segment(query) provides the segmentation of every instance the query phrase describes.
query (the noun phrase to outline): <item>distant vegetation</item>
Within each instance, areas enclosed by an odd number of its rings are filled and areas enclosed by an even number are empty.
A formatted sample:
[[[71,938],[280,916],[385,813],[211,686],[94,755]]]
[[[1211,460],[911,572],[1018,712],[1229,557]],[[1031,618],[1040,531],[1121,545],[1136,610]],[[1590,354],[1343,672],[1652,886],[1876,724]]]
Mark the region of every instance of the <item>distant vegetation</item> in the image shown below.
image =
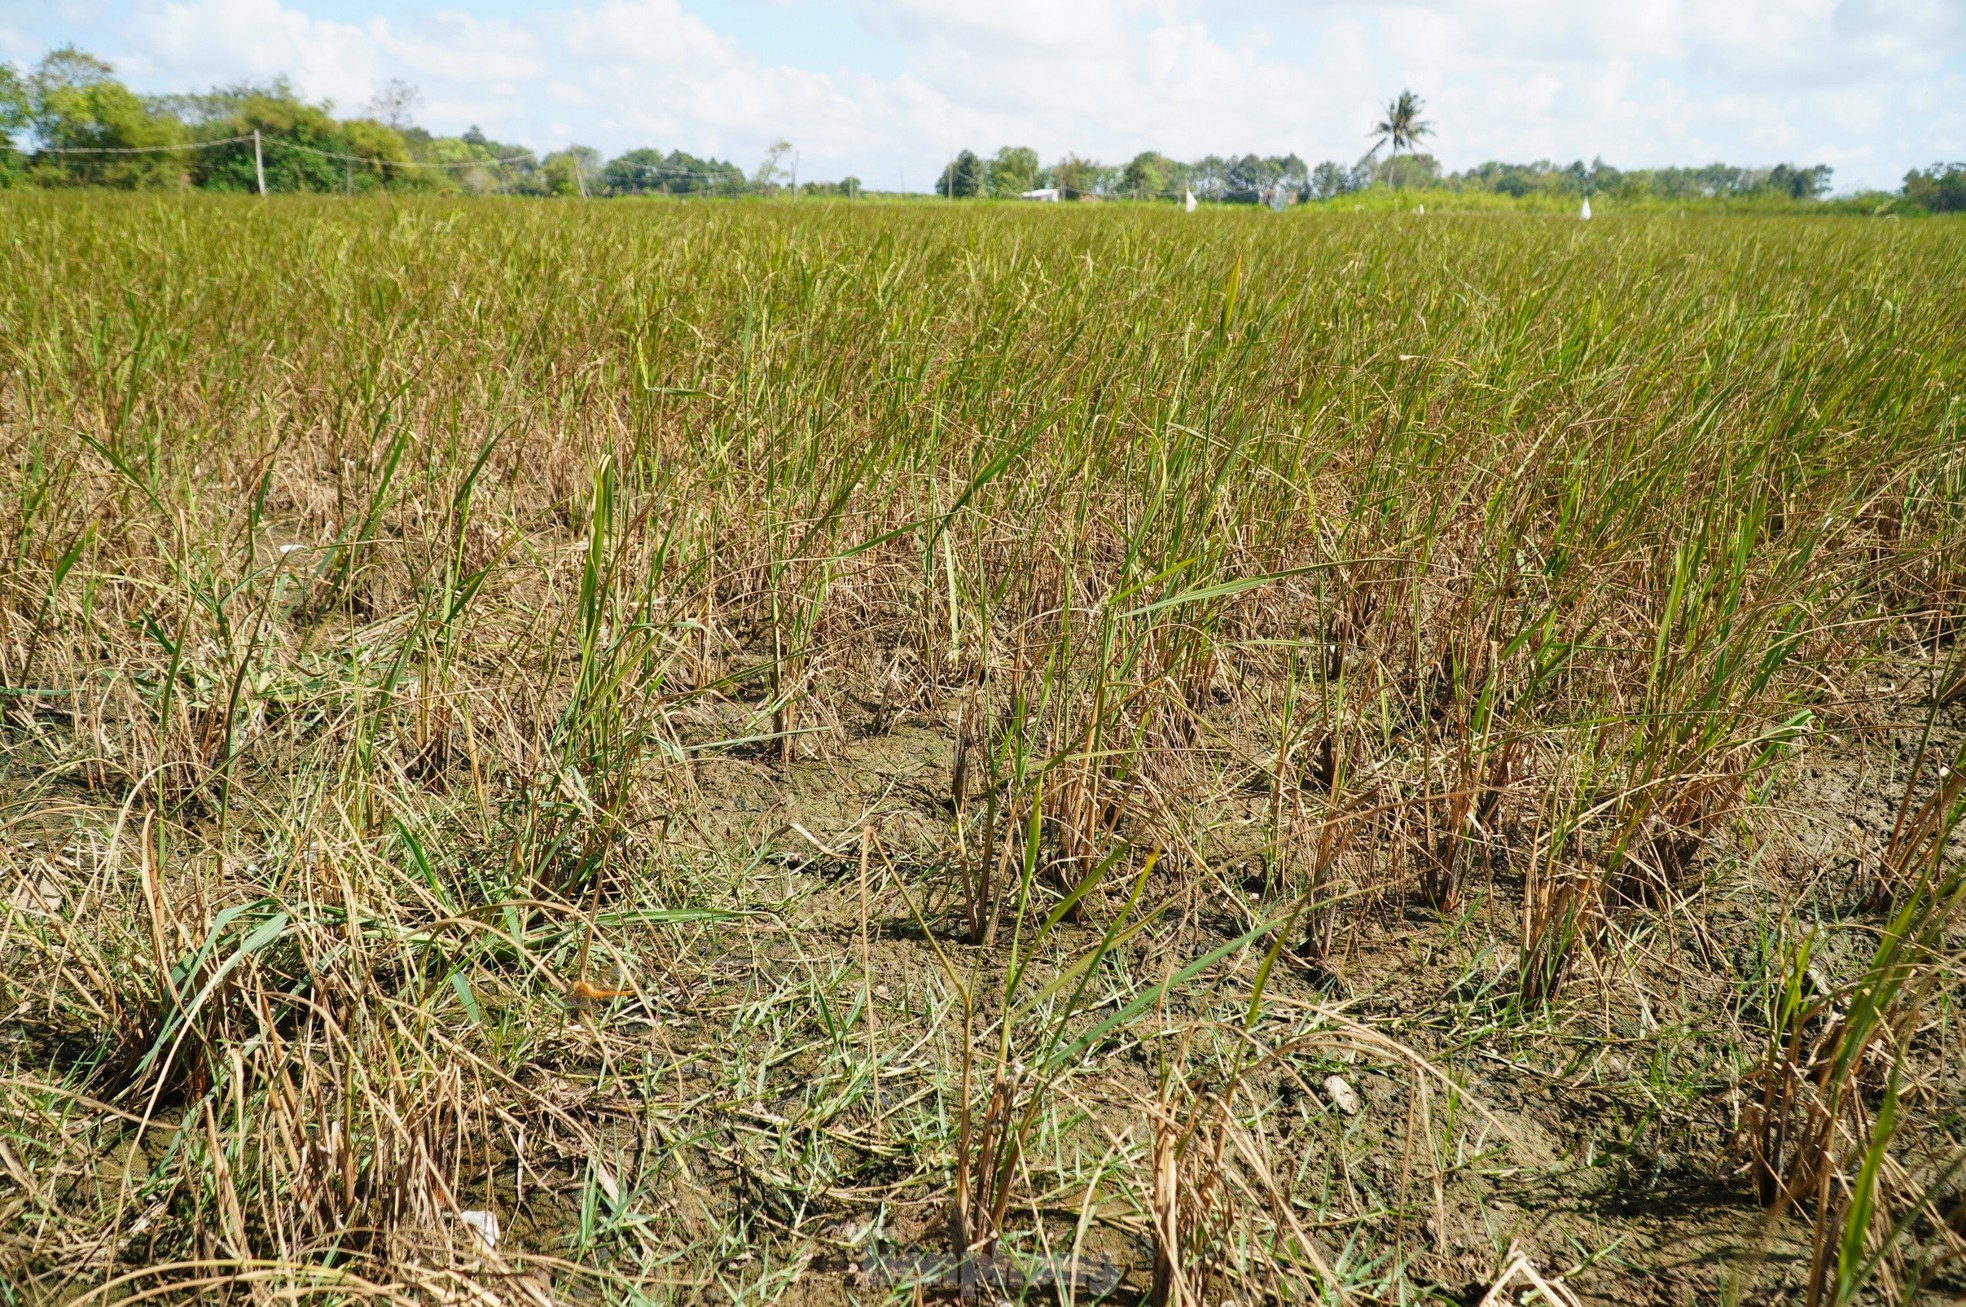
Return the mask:
[[[268,191],[362,193],[378,190],[545,196],[799,196],[856,198],[865,191],[859,178],[798,182],[785,141],[773,146],[756,170],[677,149],[634,148],[610,160],[580,144],[544,154],[489,138],[474,126],[459,136],[436,136],[410,121],[419,94],[395,82],[354,117],[336,118],[332,102],[308,102],[285,79],[181,95],[139,95],[117,80],[109,63],[66,46],[25,72],[0,63],[0,186],[242,191],[257,189],[261,167]],[[1372,150],[1350,164],[1330,159],[1311,166],[1297,155],[1215,154],[1184,162],[1150,149],[1119,165],[1068,154],[1046,166],[1032,148],[1006,145],[987,157],[965,149],[935,178],[935,194],[947,199],[1014,198],[1038,188],[1056,189],[1064,199],[1179,200],[1192,193],[1200,202],[1285,205],[1361,198],[1362,192],[1387,190],[1449,207],[1529,207],[1590,196],[1631,203],[1746,202],[1752,205],[1816,204],[1829,195],[1833,170],[1828,165],[1702,166],[1623,171],[1603,162],[1487,162],[1453,173],[1417,146],[1433,132],[1418,98],[1405,91],[1385,108]],[[1954,162],[1908,173],[1901,191],[1840,198],[1835,208],[1906,213],[1966,210],[1966,163]]]
[[[538,195],[627,194],[655,191],[677,194],[743,194],[754,184],[736,164],[677,151],[633,150],[605,165],[598,152],[578,145],[542,156],[523,146],[492,140],[474,127],[459,136],[436,136],[408,121],[418,96],[413,88],[394,84],[355,117],[336,118],[331,103],[309,103],[283,80],[192,95],[142,96],[115,80],[111,66],[73,47],[54,51],[27,74],[0,64],[0,188],[20,186],[232,191],[254,190],[258,184],[252,137],[256,132],[268,190],[360,193],[381,190]]]

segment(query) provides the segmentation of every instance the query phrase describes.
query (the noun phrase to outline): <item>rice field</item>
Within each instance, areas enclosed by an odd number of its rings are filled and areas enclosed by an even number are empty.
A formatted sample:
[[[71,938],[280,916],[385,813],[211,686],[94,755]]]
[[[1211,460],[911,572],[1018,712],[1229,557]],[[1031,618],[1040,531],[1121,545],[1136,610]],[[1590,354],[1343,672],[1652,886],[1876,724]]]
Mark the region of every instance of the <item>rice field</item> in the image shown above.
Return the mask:
[[[0,1295],[8,1302],[843,1302],[1464,1303],[1913,1302],[1966,1294],[1966,1032],[1961,1029],[1966,771],[1966,242],[1957,223],[1770,217],[1195,213],[1138,208],[47,195],[0,198]]]

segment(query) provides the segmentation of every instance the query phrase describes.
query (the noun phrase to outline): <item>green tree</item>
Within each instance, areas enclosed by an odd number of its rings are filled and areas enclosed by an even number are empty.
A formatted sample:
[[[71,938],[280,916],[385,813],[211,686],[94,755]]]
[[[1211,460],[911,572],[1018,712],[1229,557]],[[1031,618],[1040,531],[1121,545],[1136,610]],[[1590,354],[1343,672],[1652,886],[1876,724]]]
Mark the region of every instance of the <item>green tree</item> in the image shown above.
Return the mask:
[[[1213,178],[1219,180],[1222,198],[1231,202],[1249,203],[1268,202],[1279,199],[1287,201],[1302,198],[1309,185],[1309,173],[1303,161],[1293,154],[1284,156],[1260,156],[1248,154],[1237,158],[1207,160]]]
[[[1186,168],[1160,152],[1146,151],[1135,156],[1124,168],[1118,186],[1121,196],[1137,199],[1167,198],[1181,189],[1185,178]]]
[[[407,143],[399,129],[383,122],[364,118],[340,123],[340,132],[345,148],[341,152],[364,162],[351,164],[344,159],[344,183],[348,183],[356,172],[362,173],[371,188],[394,181],[428,187],[431,176],[430,171],[410,166],[412,159]]]
[[[984,180],[984,163],[974,152],[964,149],[946,166],[936,184],[936,193],[946,198],[960,199],[977,197],[982,191]]]
[[[1190,188],[1201,198],[1220,201],[1226,197],[1228,187],[1227,178],[1231,162],[1218,155],[1210,154],[1187,165],[1190,181]]]
[[[751,184],[741,169],[733,163],[713,158],[703,159],[683,151],[671,151],[663,160],[657,189],[664,193],[680,195],[709,194],[732,196],[743,194]]]
[[[13,139],[13,134],[26,126],[29,120],[29,103],[26,85],[12,64],[0,63],[0,188],[21,184],[26,176],[25,166]]]
[[[1403,90],[1387,106],[1384,119],[1370,133],[1374,139],[1373,152],[1390,143],[1392,156],[1396,159],[1402,151],[1413,152],[1424,138],[1433,134],[1432,125],[1420,117],[1424,104],[1411,90]],[[1393,174],[1394,186],[1400,184],[1397,170]]]
[[[140,98],[113,77],[111,65],[70,45],[49,53],[26,82],[28,122],[42,147],[33,164],[33,177],[44,184],[124,187],[182,186],[187,180],[187,161],[182,152],[159,148],[181,144],[187,139],[183,124],[168,114],[153,114]]]
[[[12,133],[26,126],[29,119],[29,103],[26,85],[17,70],[9,63],[0,63],[0,136],[6,136],[10,145]]]
[[[1306,187],[1308,198],[1315,200],[1328,200],[1361,188],[1355,180],[1354,171],[1334,161],[1322,161],[1307,176]]]
[[[600,153],[590,147],[575,145],[546,156],[541,163],[541,172],[547,195],[576,197],[593,194],[601,189],[604,180]]]
[[[669,172],[664,155],[660,150],[644,147],[627,151],[607,163],[601,173],[601,178],[609,194],[624,195],[665,192]]]
[[[545,189],[541,168],[528,149],[488,138],[475,124],[459,137],[433,138],[415,128],[403,133],[412,147],[412,157],[420,163],[443,166],[419,169],[425,186],[474,194],[496,193],[543,194]]]
[[[1827,165],[1804,167],[1780,163],[1769,174],[1767,184],[1769,188],[1798,200],[1816,200],[1829,191],[1833,169]]]
[[[1442,182],[1442,172],[1437,159],[1429,153],[1414,152],[1375,161],[1373,179],[1396,190],[1408,185],[1432,187]]]
[[[772,194],[789,176],[789,170],[785,165],[785,157],[793,151],[790,141],[780,139],[771,144],[751,180],[751,188],[761,194]]]
[[[991,157],[987,167],[989,195],[999,198],[1015,198],[1036,187],[1039,170],[1039,156],[1031,147],[1003,146]]]
[[[1063,199],[1076,199],[1096,192],[1103,169],[1095,161],[1068,154],[1064,159],[1053,165],[1050,171],[1053,183],[1059,190]]]
[[[1929,169],[1907,172],[1903,189],[1908,200],[1931,212],[1966,212],[1966,162],[1955,162],[1950,164],[1935,163]]]
[[[195,154],[189,166],[194,183],[205,189],[239,192],[256,191],[258,171],[252,141],[237,139],[258,132],[267,188],[276,192],[332,192],[432,186],[434,175],[409,167],[413,158],[401,131],[373,119],[335,120],[331,104],[305,102],[283,78],[264,86],[241,86],[181,100],[186,113],[195,119],[193,138],[213,143]]]

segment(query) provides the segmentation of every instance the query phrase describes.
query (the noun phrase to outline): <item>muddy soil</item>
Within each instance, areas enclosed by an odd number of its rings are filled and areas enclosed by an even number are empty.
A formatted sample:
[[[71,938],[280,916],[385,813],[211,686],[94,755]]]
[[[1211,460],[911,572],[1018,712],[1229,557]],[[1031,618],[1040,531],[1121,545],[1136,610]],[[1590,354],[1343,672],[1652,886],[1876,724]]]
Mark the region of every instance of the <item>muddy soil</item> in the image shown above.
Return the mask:
[[[1460,1104],[1406,1062],[1333,1040],[1239,1082],[1239,1108],[1265,1116],[1263,1147],[1325,1187],[1321,1238],[1399,1260],[1439,1301],[1477,1303],[1516,1253],[1589,1304],[1673,1304],[1796,1299],[1807,1281],[1812,1245],[1808,1213],[1769,1213],[1757,1202],[1735,1143],[1743,1077],[1760,1045],[1752,1010],[1773,930],[1819,930],[1816,982],[1831,990],[1860,970],[1882,922],[1875,877],[1906,799],[1930,792],[1933,765],[1966,742],[1966,703],[1933,712],[1901,696],[1799,746],[1671,900],[1627,907],[1548,1011],[1527,1011],[1513,998],[1521,948],[1521,878],[1501,862],[1446,916],[1404,891],[1364,896],[1340,909],[1330,955],[1316,966],[1288,950],[1265,981],[1271,1011],[1357,1023],[1425,1060],[1460,1087]],[[934,1124],[962,1063],[955,987],[972,986],[978,1029],[1000,1017],[1007,953],[966,943],[950,860],[952,731],[923,718],[791,761],[721,754],[693,764],[691,801],[670,834],[679,857],[714,859],[727,880],[705,899],[743,914],[676,945],[629,996],[534,1032],[528,1085],[585,1130],[487,1147],[465,1204],[502,1212],[499,1254],[454,1241],[450,1253],[510,1301],[607,1297],[564,1260],[601,1219],[645,1255],[725,1244],[724,1271],[785,1301],[814,1303],[989,1291],[1014,1298],[1143,1301],[1153,1284],[1154,1247],[1137,1202],[1078,1200],[1048,1187],[999,1263],[956,1265],[947,1258],[950,1196]],[[1153,924],[1113,952],[1125,974],[1159,976],[1234,939],[1280,899],[1255,873],[1260,793],[1227,798],[1215,877],[1151,905]],[[1150,1038],[1131,1038],[1088,1060],[1069,1088],[1081,1135],[1148,1146],[1148,1104],[1165,1092],[1168,1063]],[[1909,1054],[1902,1161],[1914,1171],[1949,1157],[1966,1105],[1959,1030],[1945,1024]],[[31,870],[86,833],[56,795],[19,774],[14,789],[36,808],[8,901],[15,912],[60,912],[58,881]],[[1245,948],[1142,1019],[1164,1033],[1244,1005],[1264,958]],[[1914,1219],[1904,1246],[1910,1261],[1934,1264],[1928,1293],[1966,1295],[1959,1229]],[[837,1047],[780,1028],[811,1022],[878,1045],[875,1082],[843,1088]],[[1093,949],[1121,896],[1102,890],[1083,920],[1060,926],[1060,957]],[[145,1142],[103,1138],[88,1183],[113,1191]],[[827,1180],[809,1189],[784,1163],[804,1142],[828,1153]],[[609,1061],[627,1052],[646,1060],[640,1088],[623,1084]],[[682,1296],[720,1297],[700,1283]]]
[[[1881,923],[1870,885],[1918,764],[1914,799],[1929,793],[1933,762],[1966,742],[1966,704],[1935,713],[1907,698],[1875,704],[1862,720],[1797,747],[1731,833],[1705,851],[1698,876],[1671,901],[1621,912],[1592,972],[1575,978],[1559,1011],[1535,1019],[1511,1008],[1509,992],[1520,952],[1519,879],[1496,873],[1451,920],[1394,894],[1342,915],[1332,960],[1314,969],[1289,955],[1267,983],[1272,1003],[1341,1014],[1405,1044],[1451,1074],[1492,1123],[1480,1132],[1494,1152],[1472,1163],[1414,1167],[1415,1078],[1407,1066],[1346,1055],[1317,1065],[1342,1071],[1360,1101],[1356,1116],[1311,1100],[1303,1134],[1273,1141],[1296,1158],[1329,1149],[1367,1177],[1356,1192],[1410,1189],[1411,1220],[1362,1221],[1446,1301],[1477,1302],[1515,1250],[1588,1303],[1665,1304],[1798,1298],[1808,1277],[1812,1233],[1807,1213],[1769,1213],[1757,1202],[1733,1141],[1742,1102],[1736,1086],[1758,1046],[1749,1008],[1775,923],[1819,929],[1818,983],[1834,987],[1862,966]],[[793,972],[865,967],[863,986],[881,1013],[881,1037],[917,1050],[883,1075],[876,1104],[919,1103],[956,1053],[945,1025],[922,1016],[947,1001],[946,966],[976,977],[985,993],[1002,978],[1002,962],[963,944],[946,870],[951,733],[917,722],[793,764],[725,757],[698,766],[701,802],[689,823],[707,845],[752,848],[750,893],[784,906],[768,926],[735,929],[691,993],[699,1022],[665,1017],[667,1041],[690,1067],[716,1055],[717,1010]],[[934,1290],[960,1283],[946,1262],[947,1191],[920,1185],[834,1195],[835,1241],[809,1247],[788,1301],[878,1301],[908,1265]],[[1966,1120],[1966,1077],[1957,1076],[1958,1031],[1945,1030],[1912,1056],[1916,1121],[1907,1121],[1904,1156],[1937,1162],[1956,1146],[1946,1123]],[[1252,912],[1208,889],[1167,910],[1164,928],[1127,960],[1145,974],[1233,939]],[[1106,1063],[1080,1102],[1113,1137],[1142,1128],[1140,1104],[1155,1094],[1156,1065],[1138,1050]],[[1144,1297],[1152,1283],[1152,1246],[1138,1222],[1115,1221],[1078,1240],[1087,1264],[1113,1268],[1112,1280],[1086,1280],[1122,1301]],[[1940,1264],[1927,1292],[1966,1295],[1957,1232],[1914,1221],[1911,1259]],[[802,1110],[798,1066],[760,1091],[766,1112],[782,1120]],[[1211,984],[1224,999],[1246,994],[1259,958],[1249,954],[1217,969]],[[1307,1098],[1290,1077],[1270,1076],[1252,1088],[1281,1102]],[[871,883],[860,863],[861,831],[878,834]],[[1260,885],[1234,877],[1221,893],[1260,897]],[[1055,1238],[1072,1239],[1073,1223],[1048,1212]],[[545,1213],[527,1232],[538,1239],[555,1228]],[[1202,1012],[1209,996],[1189,994],[1179,1006]],[[890,887],[898,875],[914,888],[904,902]],[[1096,929],[1071,927],[1089,948]],[[707,1150],[698,1175],[715,1173]]]

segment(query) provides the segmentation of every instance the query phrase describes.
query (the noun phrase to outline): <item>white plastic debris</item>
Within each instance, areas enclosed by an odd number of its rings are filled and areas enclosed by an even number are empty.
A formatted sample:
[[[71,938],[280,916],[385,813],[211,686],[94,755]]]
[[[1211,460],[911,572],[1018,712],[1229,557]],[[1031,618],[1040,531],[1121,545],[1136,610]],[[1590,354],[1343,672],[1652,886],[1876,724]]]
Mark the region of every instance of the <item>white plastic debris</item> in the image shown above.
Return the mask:
[[[1197,199],[1191,190],[1186,190],[1185,195],[1184,208],[1186,212],[1191,213],[1196,211],[1197,207]]]
[[[17,911],[47,916],[59,915],[65,901],[59,883],[50,872],[41,866],[31,871],[23,871],[19,882],[7,897],[7,905]]]
[[[1587,221],[1592,218],[1592,213],[1590,203],[1587,196],[1582,202],[1579,214],[1580,219]]]
[[[500,1236],[500,1224],[495,1212],[488,1210],[459,1210],[458,1215],[459,1220],[474,1231],[489,1249],[496,1249]]]
[[[1362,1105],[1354,1089],[1341,1076],[1333,1075],[1324,1079],[1323,1086],[1327,1099],[1344,1115],[1355,1116],[1362,1110]]]

